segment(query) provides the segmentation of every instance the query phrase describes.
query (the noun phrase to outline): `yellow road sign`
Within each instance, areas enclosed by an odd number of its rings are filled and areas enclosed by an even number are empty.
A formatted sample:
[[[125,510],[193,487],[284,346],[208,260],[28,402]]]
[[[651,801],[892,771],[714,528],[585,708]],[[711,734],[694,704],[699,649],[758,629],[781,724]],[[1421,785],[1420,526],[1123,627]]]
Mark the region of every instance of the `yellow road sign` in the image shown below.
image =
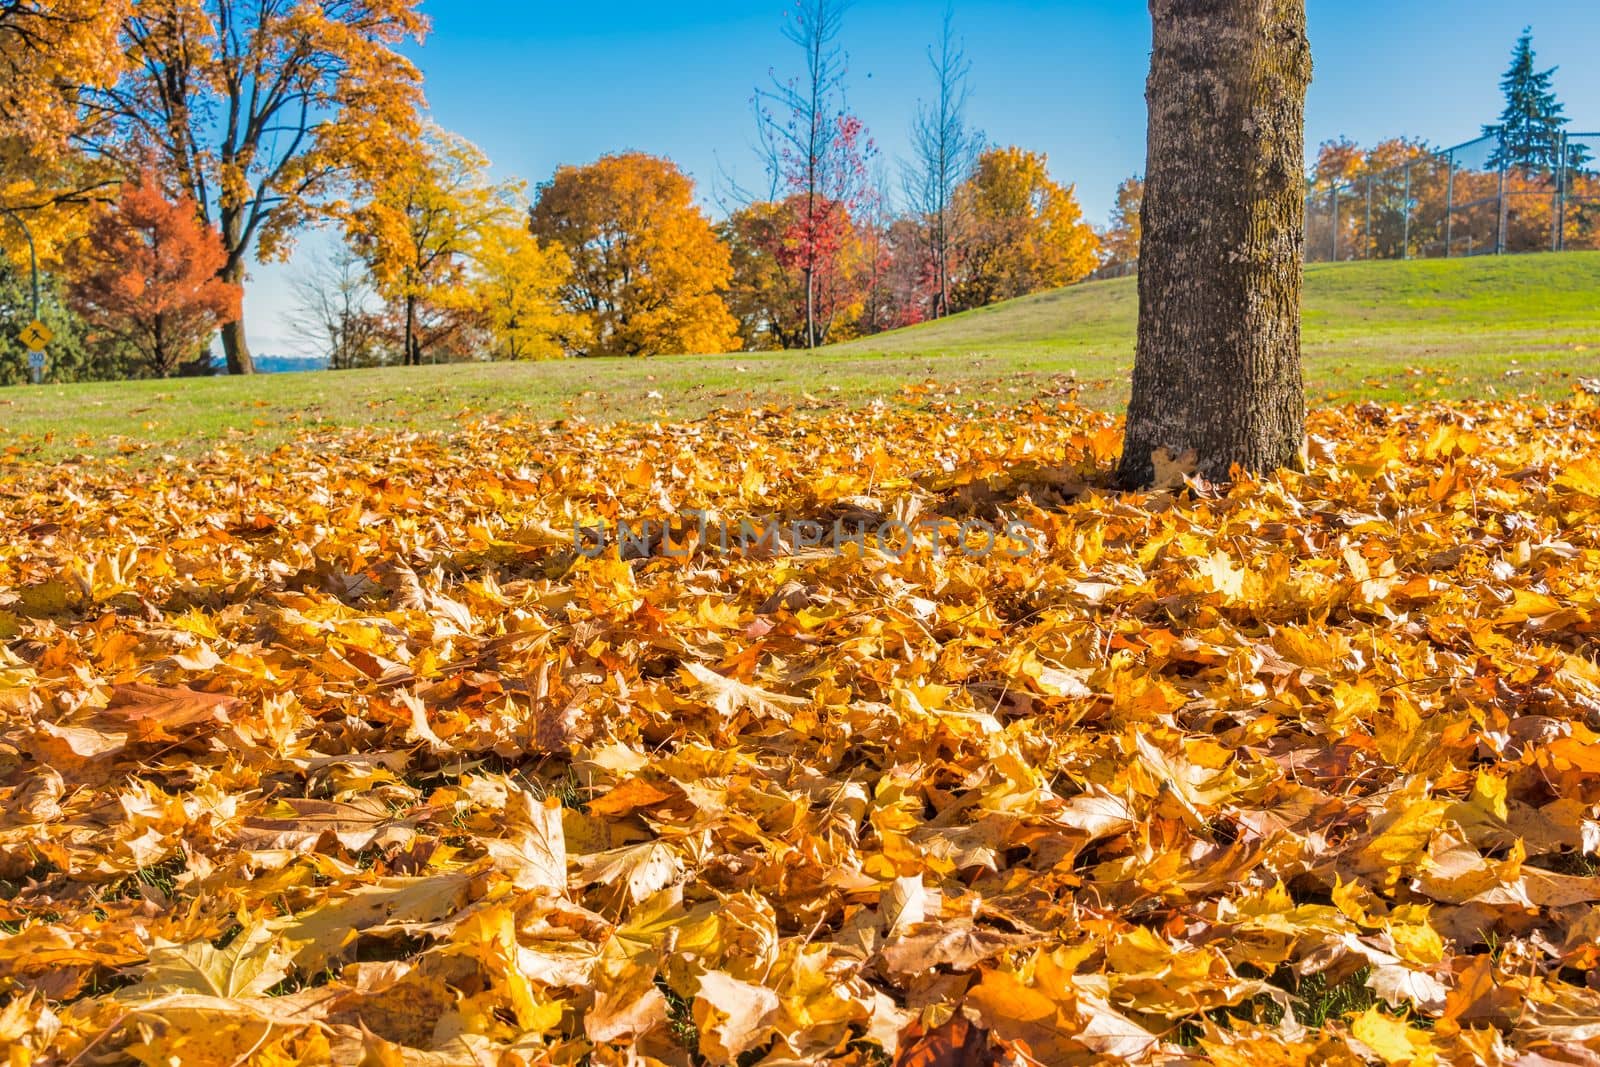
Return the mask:
[[[38,352],[43,350],[53,338],[53,332],[41,321],[35,320],[21,331],[19,336],[22,341],[31,351]]]

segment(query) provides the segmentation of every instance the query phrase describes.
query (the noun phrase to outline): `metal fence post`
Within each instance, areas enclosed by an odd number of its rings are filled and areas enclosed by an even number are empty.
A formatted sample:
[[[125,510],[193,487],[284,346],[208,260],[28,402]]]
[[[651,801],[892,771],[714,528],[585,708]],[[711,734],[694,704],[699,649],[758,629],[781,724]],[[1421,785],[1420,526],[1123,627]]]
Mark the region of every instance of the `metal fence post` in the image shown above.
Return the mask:
[[[1331,229],[1332,237],[1332,262],[1338,262],[1338,248],[1339,244],[1338,237],[1339,216],[1338,211],[1338,184],[1334,181],[1330,186],[1331,215],[1332,225]]]
[[[1453,251],[1453,208],[1454,186],[1454,149],[1447,154],[1447,194],[1445,207],[1446,213],[1445,225],[1446,231],[1445,258],[1451,258]]]
[[[1564,250],[1566,204],[1567,200],[1567,176],[1570,159],[1568,148],[1568,134],[1563,130],[1559,135],[1558,146],[1559,155],[1556,164],[1556,185],[1554,211],[1555,229],[1552,241],[1552,251],[1559,252]]]
[[[1403,235],[1400,259],[1409,260],[1409,245],[1412,203],[1411,205],[1411,168],[1412,164],[1408,162],[1405,166],[1403,210]]]
[[[1501,255],[1505,253],[1507,221],[1507,166],[1502,152],[1502,158],[1498,176],[1497,219],[1497,228],[1495,250],[1495,255]]]
[[[1373,250],[1372,229],[1372,187],[1373,177],[1369,175],[1366,181],[1366,215],[1362,259],[1370,259]]]

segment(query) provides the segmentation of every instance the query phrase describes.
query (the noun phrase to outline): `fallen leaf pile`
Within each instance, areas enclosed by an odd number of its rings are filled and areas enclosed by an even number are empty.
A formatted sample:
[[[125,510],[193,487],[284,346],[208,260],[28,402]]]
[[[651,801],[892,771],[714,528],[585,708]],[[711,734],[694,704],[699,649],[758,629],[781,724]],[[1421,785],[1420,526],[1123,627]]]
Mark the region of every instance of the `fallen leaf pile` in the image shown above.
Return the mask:
[[[186,465],[8,467],[0,482],[0,1043],[12,1064],[1075,1064],[1103,1062],[1596,1064],[1600,1050],[1600,408],[1581,393],[1556,407],[1350,408],[1314,416],[1309,471],[1220,489],[1177,474],[1166,491],[1124,496],[1103,488],[1121,442],[1113,419],[1062,402],[968,418],[933,402],[849,412],[763,410],[670,427],[479,424],[449,438],[355,433],[304,439],[267,457],[222,453]],[[766,542],[724,554],[717,531],[771,519],[923,529],[916,544]],[[573,536],[693,510],[706,526],[589,556]],[[1029,530],[984,552],[961,522]]]

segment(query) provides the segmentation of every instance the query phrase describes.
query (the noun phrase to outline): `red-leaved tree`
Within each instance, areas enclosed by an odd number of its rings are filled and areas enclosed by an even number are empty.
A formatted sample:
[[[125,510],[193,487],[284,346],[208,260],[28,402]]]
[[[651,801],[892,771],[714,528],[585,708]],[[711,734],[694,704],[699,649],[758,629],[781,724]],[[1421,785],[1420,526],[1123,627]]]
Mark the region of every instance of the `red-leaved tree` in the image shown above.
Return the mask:
[[[800,208],[784,240],[793,268],[801,272],[806,302],[805,347],[812,348],[823,342],[818,305],[819,291],[830,277],[843,273],[842,259],[850,229],[871,191],[868,161],[877,153],[860,119],[847,112],[844,103],[844,84],[848,63],[838,42],[846,0],[797,0],[785,36],[805,53],[805,74],[784,82],[774,76],[772,87],[757,91],[758,129],[775,200],[786,199]]]
[[[115,207],[97,220],[75,258],[70,296],[75,308],[91,325],[131,346],[154,375],[167,378],[183,363],[198,356],[221,325],[239,319],[243,288],[217,277],[227,257],[219,232],[200,223],[197,205],[187,197],[169,201],[153,174],[146,172],[137,183],[127,185]]]

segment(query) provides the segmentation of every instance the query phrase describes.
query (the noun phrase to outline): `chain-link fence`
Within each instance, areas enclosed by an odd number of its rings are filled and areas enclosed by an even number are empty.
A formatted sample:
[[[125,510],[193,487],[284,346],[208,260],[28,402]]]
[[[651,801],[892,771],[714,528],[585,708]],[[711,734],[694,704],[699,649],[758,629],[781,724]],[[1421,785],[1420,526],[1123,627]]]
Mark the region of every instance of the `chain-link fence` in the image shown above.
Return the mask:
[[[1567,133],[1551,143],[1518,146],[1492,135],[1436,153],[1422,152],[1406,164],[1312,191],[1306,202],[1306,257],[1310,262],[1474,256],[1489,254],[1600,248],[1600,133]]]

